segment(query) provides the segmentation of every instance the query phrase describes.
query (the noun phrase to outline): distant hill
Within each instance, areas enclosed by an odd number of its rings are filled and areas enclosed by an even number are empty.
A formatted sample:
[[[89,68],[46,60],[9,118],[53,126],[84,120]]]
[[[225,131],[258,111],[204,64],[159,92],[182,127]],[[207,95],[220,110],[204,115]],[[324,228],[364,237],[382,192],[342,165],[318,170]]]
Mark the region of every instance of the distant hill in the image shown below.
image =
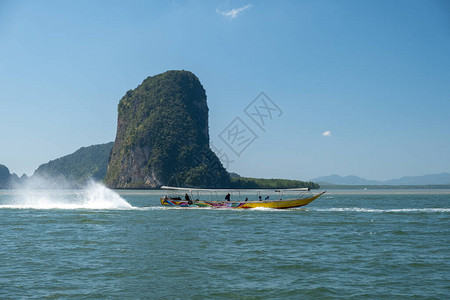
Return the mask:
[[[0,189],[9,189],[20,183],[22,181],[27,179],[27,177],[25,174],[20,178],[14,173],[11,174],[9,170],[6,166],[0,164]]]
[[[450,185],[450,173],[441,173],[439,174],[434,174],[419,176],[407,176],[395,179],[383,181],[370,180],[356,176],[352,175],[343,177],[335,174],[334,175],[318,177],[310,180],[320,184],[325,185],[392,185]]]
[[[439,174],[434,174],[419,176],[407,176],[396,179],[394,179],[388,180],[384,182],[385,184],[394,185],[446,185],[450,184],[450,173],[441,173]]]
[[[312,182],[307,182],[298,180],[278,179],[265,179],[261,178],[241,177],[235,173],[232,173],[231,178],[231,188],[238,189],[280,189],[301,188],[305,188],[316,189],[321,188],[319,184]]]
[[[311,179],[311,181],[317,182],[320,184],[344,185],[375,185],[382,184],[382,182],[380,181],[372,180],[368,180],[357,176],[351,175],[343,177],[335,174],[332,175],[319,177],[314,179]]]
[[[0,164],[0,189],[9,189],[11,186],[12,180],[13,182],[16,176],[18,179],[17,175],[13,174],[10,173],[9,169],[5,166]]]
[[[51,161],[38,167],[33,176],[41,176],[45,177],[58,178],[62,177],[69,182],[78,185],[83,184],[91,178],[95,180],[100,181],[104,179],[106,174],[110,154],[113,146],[113,142],[104,144],[94,145],[87,147],[83,147],[73,153]]]

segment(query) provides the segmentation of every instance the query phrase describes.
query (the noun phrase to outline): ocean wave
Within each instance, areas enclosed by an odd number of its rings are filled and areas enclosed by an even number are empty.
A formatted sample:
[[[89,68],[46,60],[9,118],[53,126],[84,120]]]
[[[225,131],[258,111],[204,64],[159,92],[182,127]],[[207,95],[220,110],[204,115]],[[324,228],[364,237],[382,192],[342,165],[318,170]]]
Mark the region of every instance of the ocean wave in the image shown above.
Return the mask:
[[[350,208],[315,208],[310,210],[325,212],[358,212],[381,213],[446,213],[450,212],[450,208],[412,208],[390,209],[382,209],[364,208],[352,207]]]

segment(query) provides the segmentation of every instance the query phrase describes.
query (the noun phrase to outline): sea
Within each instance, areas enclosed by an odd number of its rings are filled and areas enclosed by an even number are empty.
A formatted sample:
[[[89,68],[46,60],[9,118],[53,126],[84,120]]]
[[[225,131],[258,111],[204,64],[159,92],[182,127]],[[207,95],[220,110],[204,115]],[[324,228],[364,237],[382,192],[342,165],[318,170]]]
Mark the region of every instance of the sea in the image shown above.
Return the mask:
[[[450,299],[450,189],[330,190],[306,207],[284,210],[262,209],[243,210],[198,208],[167,208],[160,206],[159,198],[168,191],[151,190],[111,190],[98,183],[92,183],[82,190],[34,189],[0,190],[0,299],[103,299],[337,299]]]

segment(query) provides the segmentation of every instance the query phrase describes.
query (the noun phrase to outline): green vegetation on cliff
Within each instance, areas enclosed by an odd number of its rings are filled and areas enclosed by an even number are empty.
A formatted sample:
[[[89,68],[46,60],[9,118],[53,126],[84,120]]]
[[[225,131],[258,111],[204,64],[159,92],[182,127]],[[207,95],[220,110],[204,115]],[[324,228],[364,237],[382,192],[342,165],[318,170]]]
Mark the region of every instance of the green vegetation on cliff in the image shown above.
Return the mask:
[[[162,185],[190,186],[203,187],[221,187],[229,184],[229,176],[217,157],[211,150],[209,146],[208,119],[208,109],[205,90],[198,79],[193,73],[186,71],[170,71],[148,78],[135,89],[127,92],[118,105],[118,122],[116,139],[112,152],[105,181],[112,188],[156,188]]]
[[[248,178],[250,177],[231,177],[231,188],[238,189],[279,189],[300,188],[304,188],[317,189],[321,187],[318,184],[313,182],[307,182],[298,180],[278,179]]]
[[[103,180],[106,174],[109,158],[113,144],[112,142],[104,144],[96,145],[81,148],[75,152],[71,154],[51,161],[38,167],[38,168],[33,175],[55,178],[62,177],[71,183],[78,184],[82,184],[91,179],[99,181]]]

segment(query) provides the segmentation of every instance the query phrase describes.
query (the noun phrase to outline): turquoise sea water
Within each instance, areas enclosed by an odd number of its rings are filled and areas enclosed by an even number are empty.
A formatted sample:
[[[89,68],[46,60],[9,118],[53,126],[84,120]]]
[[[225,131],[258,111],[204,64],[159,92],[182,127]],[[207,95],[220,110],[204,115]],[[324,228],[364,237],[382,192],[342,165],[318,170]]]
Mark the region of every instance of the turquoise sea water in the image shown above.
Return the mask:
[[[162,191],[130,191],[115,193],[95,184],[83,191],[0,191],[0,299],[35,298],[190,299],[297,299],[338,298],[371,299],[390,298],[442,299],[450,297],[450,190],[331,191],[304,208],[287,210],[163,209],[158,202]]]

